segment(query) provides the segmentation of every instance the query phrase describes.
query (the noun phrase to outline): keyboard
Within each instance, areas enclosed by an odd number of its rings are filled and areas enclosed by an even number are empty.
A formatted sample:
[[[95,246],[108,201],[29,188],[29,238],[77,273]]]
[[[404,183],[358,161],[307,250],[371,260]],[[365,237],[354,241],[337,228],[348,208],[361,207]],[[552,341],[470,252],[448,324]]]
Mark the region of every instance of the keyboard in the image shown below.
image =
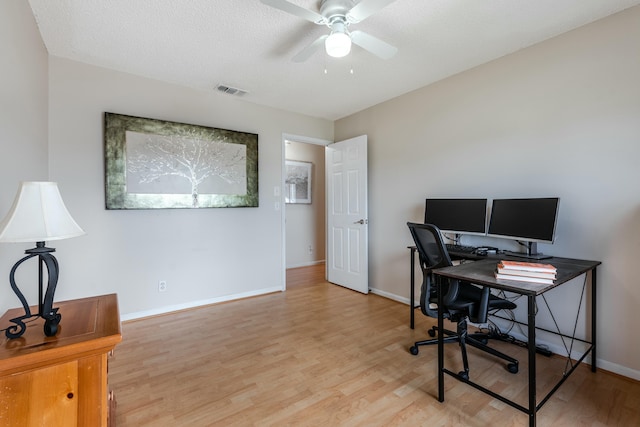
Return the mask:
[[[447,251],[451,252],[464,253],[473,253],[476,249],[476,247],[470,246],[461,245],[453,244],[446,244]]]

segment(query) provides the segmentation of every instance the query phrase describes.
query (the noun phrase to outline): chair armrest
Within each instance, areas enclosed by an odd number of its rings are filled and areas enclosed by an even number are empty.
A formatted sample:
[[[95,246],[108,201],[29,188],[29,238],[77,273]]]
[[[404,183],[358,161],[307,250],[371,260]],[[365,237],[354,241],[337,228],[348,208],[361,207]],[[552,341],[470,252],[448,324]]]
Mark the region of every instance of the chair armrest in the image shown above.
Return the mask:
[[[487,286],[482,288],[481,297],[479,303],[477,306],[476,318],[472,320],[476,323],[485,323],[487,322],[489,302],[490,290]]]

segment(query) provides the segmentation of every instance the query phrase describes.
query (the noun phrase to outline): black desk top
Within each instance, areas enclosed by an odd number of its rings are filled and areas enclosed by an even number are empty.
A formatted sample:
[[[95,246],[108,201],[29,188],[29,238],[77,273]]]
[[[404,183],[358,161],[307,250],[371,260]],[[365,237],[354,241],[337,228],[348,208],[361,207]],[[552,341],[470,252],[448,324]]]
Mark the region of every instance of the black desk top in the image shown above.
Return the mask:
[[[434,270],[433,273],[437,275],[467,281],[494,288],[526,295],[539,295],[576,277],[596,268],[602,262],[555,257],[535,262],[541,262],[553,265],[557,268],[557,278],[553,284],[544,284],[506,280],[494,278],[497,264],[501,259],[514,259],[512,258],[493,254],[492,258],[484,257],[480,260],[449,267]]]

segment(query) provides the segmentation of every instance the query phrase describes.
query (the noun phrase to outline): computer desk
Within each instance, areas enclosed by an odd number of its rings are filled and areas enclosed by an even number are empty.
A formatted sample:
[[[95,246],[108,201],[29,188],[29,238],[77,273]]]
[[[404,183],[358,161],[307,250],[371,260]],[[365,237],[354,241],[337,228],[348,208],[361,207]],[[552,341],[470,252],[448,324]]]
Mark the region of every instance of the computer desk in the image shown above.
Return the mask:
[[[438,401],[444,402],[444,377],[445,373],[480,390],[505,403],[529,415],[529,425],[533,427],[536,423],[536,413],[571,374],[590,352],[591,356],[591,371],[596,372],[596,269],[601,262],[554,257],[541,261],[554,265],[557,269],[557,279],[550,285],[496,279],[494,273],[498,259],[514,258],[499,256],[476,257],[477,261],[433,270],[434,280],[438,288],[438,329],[443,330],[442,294],[441,290],[442,278],[449,278],[467,281],[495,289],[522,295],[527,297],[528,373],[528,407],[523,406],[470,380],[466,380],[456,373],[448,370],[444,366],[444,334],[438,334]],[[591,290],[591,340],[577,338],[568,336],[557,332],[544,329],[547,332],[584,342],[590,345],[568,372],[564,372],[561,379],[538,404],[536,394],[536,329],[542,329],[536,327],[536,297],[586,273],[586,279],[583,285],[583,294],[589,282]],[[412,295],[411,308],[414,312],[414,261],[415,248],[410,247],[412,262]]]

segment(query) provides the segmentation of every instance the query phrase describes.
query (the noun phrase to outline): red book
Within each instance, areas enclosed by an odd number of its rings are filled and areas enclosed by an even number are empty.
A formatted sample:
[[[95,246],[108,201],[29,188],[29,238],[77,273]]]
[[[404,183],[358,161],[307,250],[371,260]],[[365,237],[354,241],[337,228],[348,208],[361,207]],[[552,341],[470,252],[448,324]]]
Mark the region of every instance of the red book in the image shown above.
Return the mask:
[[[498,263],[498,270],[515,270],[524,271],[541,272],[554,273],[558,270],[553,265],[549,264],[536,263],[517,261],[511,261],[503,260]]]

